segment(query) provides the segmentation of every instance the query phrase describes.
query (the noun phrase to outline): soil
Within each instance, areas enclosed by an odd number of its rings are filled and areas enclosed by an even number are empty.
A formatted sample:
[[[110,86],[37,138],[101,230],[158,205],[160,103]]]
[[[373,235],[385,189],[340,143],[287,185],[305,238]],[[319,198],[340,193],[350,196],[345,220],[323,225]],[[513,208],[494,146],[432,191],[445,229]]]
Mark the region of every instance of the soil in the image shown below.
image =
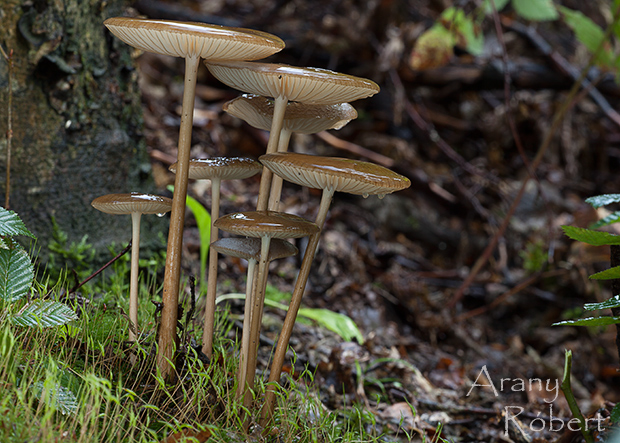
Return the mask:
[[[431,439],[437,435],[456,441],[582,441],[560,389],[566,350],[572,350],[572,389],[599,442],[609,437],[610,411],[620,398],[616,329],[552,326],[556,321],[581,316],[583,304],[603,301],[612,295],[609,283],[589,280],[587,276],[609,266],[609,247],[590,247],[567,239],[559,228],[563,225],[585,226],[604,215],[583,202],[588,196],[619,192],[620,128],[612,112],[620,103],[620,88],[606,73],[593,73],[604,102],[580,93],[554,132],[540,163],[535,159],[559,109],[566,103],[573,80],[558,64],[559,59],[579,72],[589,57],[562,21],[528,22],[508,8],[500,13],[503,33],[497,36],[492,16],[486,17],[479,30],[486,40],[482,53],[475,57],[460,47],[439,63],[427,54],[428,66],[414,70],[410,58],[416,39],[436,22],[448,2],[423,0],[381,1],[226,0],[206,2],[187,0],[181,3],[137,2],[133,13],[159,18],[201,21],[259,29],[281,36],[288,46],[266,61],[324,68],[372,79],[382,88],[376,96],[353,103],[360,116],[342,129],[316,135],[293,135],[292,151],[359,159],[381,164],[411,179],[411,188],[382,198],[337,194],[333,201],[304,299],[305,306],[328,309],[351,316],[364,335],[364,343],[348,342],[317,325],[297,324],[291,344],[296,353],[296,372],[307,366],[313,372],[322,403],[331,410],[344,410],[356,402],[368,408],[394,441]],[[175,161],[182,87],[183,61],[146,53],[139,57],[146,135],[156,183],[162,190],[174,180],[166,168]],[[241,156],[258,157],[265,151],[268,135],[221,111],[223,104],[241,94],[218,82],[201,66],[196,102],[192,157]],[[247,180],[222,182],[221,214],[255,209],[259,176]],[[314,220],[320,198],[320,192],[285,183],[281,209]],[[220,292],[243,292],[246,262],[220,259]],[[284,314],[267,309],[258,367],[265,369]],[[270,284],[282,291],[291,291],[300,259],[292,258],[272,263]],[[199,236],[193,217],[187,216],[185,271],[198,275]],[[604,24],[603,6],[569,0],[563,5],[580,10],[599,24]],[[198,181],[189,186],[191,195],[210,208],[210,182]],[[510,222],[478,273],[472,270],[508,216]],[[506,214],[524,186],[513,215]],[[466,12],[473,13],[475,2],[462,2]],[[552,54],[543,53],[541,42],[551,44]],[[231,310],[240,314],[243,305],[232,303]]]

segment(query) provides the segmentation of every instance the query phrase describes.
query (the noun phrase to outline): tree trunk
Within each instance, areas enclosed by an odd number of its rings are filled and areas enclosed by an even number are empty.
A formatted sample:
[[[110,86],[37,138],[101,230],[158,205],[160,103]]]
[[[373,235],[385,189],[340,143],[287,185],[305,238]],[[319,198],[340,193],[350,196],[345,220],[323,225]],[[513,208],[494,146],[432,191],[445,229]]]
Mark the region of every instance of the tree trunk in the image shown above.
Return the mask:
[[[4,0],[0,13],[0,43],[8,54],[12,50],[13,68],[11,74],[7,61],[0,55],[0,175],[2,179],[0,205],[5,206],[5,180],[7,169],[7,137],[9,98],[12,94],[12,127],[9,207],[20,215],[27,226],[37,236],[41,259],[46,258],[53,217],[71,241],[78,241],[86,234],[90,243],[101,248],[111,242],[125,243],[132,237],[129,217],[102,214],[89,205],[95,197],[108,193],[151,192],[150,166],[141,132],[142,116],[136,71],[129,47],[111,36],[102,24],[107,17],[121,15],[125,4],[124,0],[94,1],[68,0]],[[154,223],[160,230],[162,225],[157,217],[145,217],[145,241]]]

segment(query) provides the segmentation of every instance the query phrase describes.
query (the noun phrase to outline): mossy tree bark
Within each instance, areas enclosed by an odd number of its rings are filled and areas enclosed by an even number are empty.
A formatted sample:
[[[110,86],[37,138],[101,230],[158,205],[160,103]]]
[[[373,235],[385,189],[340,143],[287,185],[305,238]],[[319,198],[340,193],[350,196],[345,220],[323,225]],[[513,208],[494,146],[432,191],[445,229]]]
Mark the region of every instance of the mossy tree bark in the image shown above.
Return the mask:
[[[39,239],[40,254],[44,257],[51,234],[52,218],[68,235],[70,240],[79,241],[85,234],[94,246],[103,246],[112,242],[125,243],[131,238],[130,221],[125,217],[104,216],[89,205],[92,199],[103,194],[134,191],[149,192],[151,187],[149,161],[141,134],[142,117],[136,71],[130,48],[110,35],[102,24],[107,17],[121,15],[126,4],[124,0],[94,1],[68,0],[5,0],[0,11],[0,43],[7,52],[12,51],[13,68],[11,77],[6,59],[0,56],[0,169],[2,196],[0,205],[4,206],[7,144],[6,132],[10,80],[12,88],[12,129],[10,209],[15,210]],[[146,220],[144,230],[148,232],[150,223],[159,222]]]

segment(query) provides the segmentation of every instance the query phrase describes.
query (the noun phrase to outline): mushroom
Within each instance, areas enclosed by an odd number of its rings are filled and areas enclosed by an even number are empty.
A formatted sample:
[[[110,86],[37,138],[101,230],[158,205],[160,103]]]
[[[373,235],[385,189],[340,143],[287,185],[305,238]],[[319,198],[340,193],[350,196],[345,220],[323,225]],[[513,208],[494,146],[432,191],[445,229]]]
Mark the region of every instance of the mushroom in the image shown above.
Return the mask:
[[[350,104],[346,103],[319,105],[296,102],[288,102],[285,113],[277,148],[277,152],[286,152],[292,133],[312,134],[331,129],[340,129],[353,119],[357,118],[357,112]],[[253,127],[267,131],[271,129],[274,111],[274,101],[262,96],[250,94],[245,94],[224,104],[223,110],[228,113],[245,121]],[[282,178],[276,175],[272,180],[268,206],[269,210],[278,211],[282,185]]]
[[[252,284],[252,309],[248,355],[245,373],[247,377],[251,375],[243,389],[245,389],[244,406],[249,407],[251,402],[250,392],[253,388],[259,339],[261,315],[264,303],[265,290],[269,259],[270,242],[272,238],[298,238],[306,236],[311,236],[319,232],[319,227],[315,224],[295,215],[272,211],[252,211],[250,212],[234,213],[221,217],[215,222],[215,226],[222,230],[238,235],[260,238],[261,242],[260,260],[257,273]]]
[[[260,258],[261,242],[260,238],[223,238],[211,244],[211,248],[222,254],[245,259],[248,263],[246,283],[246,294],[239,366],[239,372],[237,392],[237,398],[241,398],[244,392],[244,388],[247,382],[247,362],[250,340],[251,317],[254,315],[252,311],[252,300],[251,293],[255,267],[257,262]],[[268,260],[271,261],[278,259],[292,256],[297,254],[298,250],[295,246],[287,241],[276,238],[272,238],[270,244]]]
[[[219,217],[220,195],[220,186],[221,180],[232,179],[245,179],[257,174],[262,168],[261,164],[253,159],[238,157],[218,157],[207,159],[190,159],[188,178],[193,179],[210,179],[212,183],[212,197],[210,243],[217,241],[218,237],[218,231],[214,224]],[[212,356],[212,350],[217,282],[217,253],[211,251],[209,258],[208,284],[204,318],[203,341],[202,350],[210,359]],[[168,168],[176,174],[177,163],[175,163]]]
[[[302,68],[279,64],[243,62],[216,61],[218,62],[205,62],[209,70],[217,79],[226,84],[241,91],[274,98],[274,105],[273,118],[267,150],[267,154],[276,152],[278,145],[287,102],[293,101],[311,104],[331,104],[344,103],[371,96],[380,91],[378,85],[370,80],[316,68]],[[270,170],[263,170],[259,192],[257,210],[263,210],[267,209],[272,176]]]
[[[160,328],[157,364],[164,378],[169,378],[172,368],[173,343],[176,332],[181,261],[181,253],[193,118],[194,101],[197,71],[200,59],[237,60],[254,60],[263,58],[283,49],[285,43],[275,35],[248,29],[227,27],[198,23],[119,17],[106,19],[104,24],[113,34],[126,43],[141,50],[178,57],[185,58],[185,76],[181,119],[178,146],[178,164],[169,232],[163,292],[163,307]]]
[[[105,213],[114,214],[130,214],[132,217],[132,247],[130,277],[130,296],[129,317],[131,322],[131,326],[129,332],[129,341],[135,341],[138,329],[137,313],[138,311],[138,277],[139,255],[140,229],[141,214],[154,214],[162,215],[171,210],[172,204],[172,200],[166,197],[132,192],[129,194],[110,194],[98,197],[90,203],[96,209]]]
[[[300,185],[323,190],[321,201],[315,222],[322,230],[333,195],[335,191],[366,196],[376,194],[381,198],[386,194],[410,187],[410,181],[405,177],[381,166],[366,162],[342,158],[326,157],[292,153],[275,153],[261,156],[259,160],[273,172],[286,180]],[[304,255],[291,300],[273,358],[262,417],[262,425],[268,423],[272,416],[275,402],[275,385],[279,380],[287,348],[313,260],[319,242],[320,232],[311,236]]]

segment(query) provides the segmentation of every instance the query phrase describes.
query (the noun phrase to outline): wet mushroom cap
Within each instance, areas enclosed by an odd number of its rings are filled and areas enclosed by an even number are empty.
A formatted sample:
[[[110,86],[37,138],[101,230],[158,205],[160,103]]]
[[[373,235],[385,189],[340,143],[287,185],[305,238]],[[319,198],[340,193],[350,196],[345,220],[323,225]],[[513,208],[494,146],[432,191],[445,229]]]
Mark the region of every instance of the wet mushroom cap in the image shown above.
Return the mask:
[[[261,156],[259,160],[269,169],[286,180],[299,185],[312,188],[325,189],[333,187],[335,191],[359,195],[384,195],[410,187],[409,179],[386,168],[372,163],[349,159],[292,153],[275,153]]]
[[[221,217],[215,222],[214,226],[224,231],[239,235],[251,237],[267,237],[284,239],[287,238],[297,238],[311,235],[318,232],[319,228],[316,224],[296,215],[272,211],[251,211],[247,212],[234,213]]]
[[[322,105],[318,105],[296,102],[288,102],[283,122],[283,128],[291,132],[307,134],[311,134],[330,129],[339,129],[358,116],[357,111],[349,103],[342,103]],[[224,104],[223,111],[243,120],[253,127],[267,131],[271,129],[274,106],[274,101],[262,96],[250,94],[245,94]]]
[[[379,86],[370,80],[319,68],[303,68],[280,64],[237,61],[221,61],[213,62],[209,61],[205,63],[210,71],[217,79],[231,87],[249,93],[273,98],[284,96],[290,101],[295,101],[312,104],[332,104],[349,102],[371,96],[379,92]]]
[[[104,21],[104,25],[117,37],[130,46],[146,51],[178,57],[197,56],[207,59],[246,60],[257,60],[273,54],[284,48],[284,42],[276,36],[264,32],[242,28],[234,28],[201,23],[121,17],[113,17]]]
[[[112,214],[129,214],[133,213],[152,214],[162,214],[171,210],[172,204],[172,199],[156,195],[133,192],[128,194],[110,194],[98,197],[91,202],[92,206],[102,212]]]
[[[261,249],[261,240],[258,238],[234,238],[224,238],[212,243],[210,247],[221,254],[248,260],[250,259],[259,260]],[[269,257],[269,261],[292,256],[297,254],[298,250],[294,245],[287,241],[275,238],[270,241]]]
[[[249,158],[237,157],[218,157],[207,159],[191,159],[189,165],[189,173],[188,178],[193,179],[208,179],[219,178],[223,180],[232,179],[244,179],[252,176],[258,173],[262,170],[262,165],[255,160]],[[176,162],[169,167],[170,172],[176,173]]]

